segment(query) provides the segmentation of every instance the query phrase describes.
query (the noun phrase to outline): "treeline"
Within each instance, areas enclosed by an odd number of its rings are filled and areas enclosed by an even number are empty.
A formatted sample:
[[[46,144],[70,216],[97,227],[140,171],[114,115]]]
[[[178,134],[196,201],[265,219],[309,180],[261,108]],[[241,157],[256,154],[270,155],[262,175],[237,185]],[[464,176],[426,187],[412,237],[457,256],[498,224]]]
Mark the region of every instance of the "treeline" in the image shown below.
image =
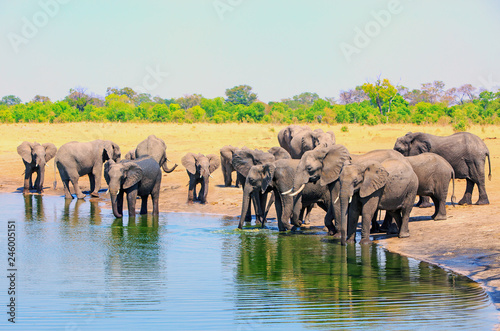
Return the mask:
[[[115,121],[126,122],[131,121],[192,123],[199,122],[224,123],[229,122],[270,123],[309,123],[316,122],[332,124],[341,123],[356,123],[370,125],[385,123],[431,123],[452,124],[455,130],[460,131],[466,130],[471,124],[500,124],[500,91],[479,90],[469,84],[445,90],[443,82],[423,83],[421,89],[410,90],[403,86],[394,86],[386,79],[379,79],[373,83],[367,83],[347,91],[341,91],[339,98],[321,98],[315,93],[306,92],[277,102],[262,103],[249,85],[242,85],[226,90],[226,98],[220,97],[209,99],[197,94],[188,95],[175,99],[165,99],[145,93],[138,93],[130,88],[107,88],[105,98],[86,93],[84,88],[71,89],[63,100],[52,102],[48,97],[37,95],[31,101],[23,103],[18,97],[11,95],[3,97],[0,101],[0,122],[7,123],[32,122],[47,122],[54,123],[87,121],[96,122]]]

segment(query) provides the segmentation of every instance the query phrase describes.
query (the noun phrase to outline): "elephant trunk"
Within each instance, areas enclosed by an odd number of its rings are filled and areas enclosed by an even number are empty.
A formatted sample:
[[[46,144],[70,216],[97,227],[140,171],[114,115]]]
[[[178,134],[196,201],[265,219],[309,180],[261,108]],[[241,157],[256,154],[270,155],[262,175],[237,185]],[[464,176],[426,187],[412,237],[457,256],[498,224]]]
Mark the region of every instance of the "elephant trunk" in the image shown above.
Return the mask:
[[[179,165],[175,164],[174,165],[172,168],[168,168],[167,163],[167,161],[165,161],[162,166],[161,166],[164,172],[169,173],[173,172],[176,168]]]
[[[210,174],[207,172],[208,173],[203,176],[202,184],[201,182],[201,187],[199,195],[200,202],[203,204],[205,204],[207,200],[208,190]]]
[[[44,159],[39,159],[37,162],[39,169],[37,180],[37,182],[38,186],[36,188],[37,192],[41,193],[43,189],[44,178],[45,172],[46,163]]]
[[[249,210],[250,206],[250,201],[251,189],[250,185],[246,185],[244,190],[243,191],[242,209],[241,212],[240,221],[238,227],[240,229],[242,229],[243,223]]]
[[[118,203],[118,199],[120,199],[117,194],[110,194],[112,206],[113,213],[116,218],[122,218],[122,214],[119,212]],[[121,198],[123,198],[122,196]]]
[[[349,197],[345,196],[340,198],[341,219],[340,225],[341,245],[346,245],[347,237],[348,219],[348,215]]]

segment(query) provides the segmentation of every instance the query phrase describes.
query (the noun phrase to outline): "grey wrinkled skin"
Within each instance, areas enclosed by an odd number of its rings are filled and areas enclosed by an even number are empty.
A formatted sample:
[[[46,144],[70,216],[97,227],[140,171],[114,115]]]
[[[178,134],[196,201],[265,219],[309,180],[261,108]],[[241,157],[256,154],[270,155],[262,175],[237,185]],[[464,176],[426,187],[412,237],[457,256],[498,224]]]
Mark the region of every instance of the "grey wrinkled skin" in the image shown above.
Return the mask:
[[[89,175],[91,195],[97,197],[101,186],[101,180],[104,162],[111,159],[116,162],[120,159],[121,155],[119,146],[111,141],[107,140],[95,140],[90,142],[78,142],[74,141],[62,145],[57,152],[55,158],[55,165],[59,171],[60,176],[64,186],[65,196],[66,199],[72,199],[69,186],[70,180],[73,185],[77,198],[82,199],[86,196],[81,191],[78,184],[79,177]]]
[[[232,173],[236,171],[232,164],[232,158],[233,152],[237,150],[238,148],[230,145],[226,145],[220,149],[220,157],[221,169],[223,173],[224,181],[224,185],[229,188],[232,184]],[[235,187],[239,187],[241,183],[240,182],[241,177],[237,176],[235,182]]]
[[[408,221],[410,213],[414,203],[418,187],[418,179],[409,162],[403,159],[391,159],[382,162],[374,161],[364,161],[345,165],[340,175],[340,192],[339,196],[341,213],[341,243],[355,242],[355,234],[359,216],[362,216],[361,244],[371,243],[369,238],[371,222],[378,210],[385,210],[395,219],[399,229],[399,238],[409,237]]]
[[[43,193],[43,188],[45,173],[45,169],[46,163],[54,157],[57,151],[57,149],[53,143],[46,143],[42,145],[36,142],[33,143],[25,141],[17,147],[18,154],[22,157],[25,168],[24,178],[23,193],[28,193],[30,189],[35,189],[39,193]],[[32,179],[33,173],[37,174],[34,186]]]
[[[317,147],[328,147],[335,144],[335,134],[331,131],[325,132],[321,129],[317,129],[313,131],[307,126],[291,125],[281,130],[278,134],[278,140],[281,147],[288,151],[293,159],[300,159],[304,153]]]
[[[188,203],[192,203],[195,201],[199,201],[204,205],[207,201],[210,174],[214,172],[220,165],[220,161],[216,154],[210,154],[206,156],[202,154],[187,153],[182,159],[182,165],[186,168],[189,178]],[[201,186],[197,195],[196,191],[196,187],[198,184]]]
[[[167,164],[167,160],[166,151],[167,147],[164,141],[154,135],[149,135],[146,139],[139,143],[135,149],[130,151],[125,155],[125,159],[132,160],[147,156],[151,157],[156,160],[165,173],[170,173],[175,170],[178,165],[176,163],[172,168],[168,168]]]
[[[150,157],[143,157],[135,160],[123,160],[116,163],[111,160],[105,164],[104,177],[109,187],[109,191],[112,205],[113,213],[116,218],[123,218],[123,202],[124,194],[127,194],[128,213],[129,217],[135,217],[136,214],[135,207],[138,195],[142,199],[140,214],[147,214],[147,205],[148,197],[151,196],[153,207],[153,215],[159,215],[159,199],[162,175],[160,167],[157,161]]]
[[[489,177],[491,180],[491,166],[489,150],[482,140],[476,135],[466,132],[456,133],[452,135],[443,137],[419,132],[415,133],[409,132],[404,136],[398,138],[395,144],[394,149],[405,156],[413,156],[427,152],[435,153],[443,157],[452,167],[455,173],[456,178],[466,179],[467,183],[466,190],[459,204],[473,204],[471,199],[474,185],[477,185],[479,192],[479,198],[476,204],[489,204],[489,200],[485,188],[485,167],[486,157],[488,158],[489,168]]]

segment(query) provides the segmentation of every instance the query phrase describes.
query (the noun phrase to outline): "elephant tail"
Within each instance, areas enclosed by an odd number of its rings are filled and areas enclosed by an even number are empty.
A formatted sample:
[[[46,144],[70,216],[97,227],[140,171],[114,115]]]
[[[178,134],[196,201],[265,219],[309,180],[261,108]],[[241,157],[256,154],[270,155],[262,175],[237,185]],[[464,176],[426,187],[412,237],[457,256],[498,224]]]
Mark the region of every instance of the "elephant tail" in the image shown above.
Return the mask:
[[[490,182],[491,180],[491,162],[489,152],[487,155],[489,167],[489,173],[488,178]]]
[[[54,160],[54,176],[53,189],[55,190],[57,186],[57,180],[56,173],[57,175],[56,162],[56,157]]]
[[[452,172],[452,191],[451,202],[453,207],[455,207],[456,202],[456,198],[454,193],[455,189],[455,173],[453,169]]]

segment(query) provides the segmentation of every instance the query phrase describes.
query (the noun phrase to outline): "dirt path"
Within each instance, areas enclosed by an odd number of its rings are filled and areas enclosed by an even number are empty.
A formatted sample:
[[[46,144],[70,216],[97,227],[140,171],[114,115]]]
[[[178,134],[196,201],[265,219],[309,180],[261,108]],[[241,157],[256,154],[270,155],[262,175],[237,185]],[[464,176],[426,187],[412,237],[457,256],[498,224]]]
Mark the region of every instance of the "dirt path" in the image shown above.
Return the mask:
[[[469,131],[483,138],[491,153],[492,171],[492,180],[486,183],[490,206],[447,206],[448,220],[435,222],[429,219],[434,210],[413,208],[410,224],[410,238],[402,239],[385,235],[374,235],[374,240],[388,250],[445,267],[465,275],[482,284],[500,310],[500,138],[500,127],[489,126],[485,127],[474,127]],[[74,140],[85,141],[96,139],[109,139],[119,144],[123,155],[150,134],[154,134],[166,141],[168,158],[179,164],[182,157],[187,152],[218,153],[220,147],[228,144],[263,149],[278,145],[276,136],[283,125],[228,124],[222,125],[196,124],[192,125],[164,124],[110,124],[79,123],[75,124],[30,124],[0,125],[0,170],[0,192],[20,192],[24,168],[21,159],[16,152],[16,148],[23,140],[54,143],[58,147],[66,142]],[[180,165],[174,172],[163,177],[160,210],[167,212],[171,211],[226,215],[230,217],[239,217],[241,205],[241,189],[223,187],[222,171],[217,170],[211,179],[207,205],[187,205],[187,173]],[[340,126],[310,125],[314,129],[319,127],[336,132],[337,143],[343,144],[353,153],[363,153],[373,149],[393,147],[396,138],[410,131],[419,131],[440,135],[448,135],[453,133],[450,127],[436,126],[390,125],[373,127],[349,126],[349,132],[340,132]],[[56,191],[50,188],[54,179],[52,160],[46,171],[45,194],[63,195],[60,179]],[[312,225],[321,225],[324,212],[316,208],[313,212]],[[465,190],[465,180],[457,180],[455,194],[459,200]],[[87,178],[81,178],[82,189],[89,189]],[[101,199],[109,205],[109,198],[101,194]],[[473,193],[473,201],[477,201],[477,192]],[[272,210],[271,217],[276,216]]]

